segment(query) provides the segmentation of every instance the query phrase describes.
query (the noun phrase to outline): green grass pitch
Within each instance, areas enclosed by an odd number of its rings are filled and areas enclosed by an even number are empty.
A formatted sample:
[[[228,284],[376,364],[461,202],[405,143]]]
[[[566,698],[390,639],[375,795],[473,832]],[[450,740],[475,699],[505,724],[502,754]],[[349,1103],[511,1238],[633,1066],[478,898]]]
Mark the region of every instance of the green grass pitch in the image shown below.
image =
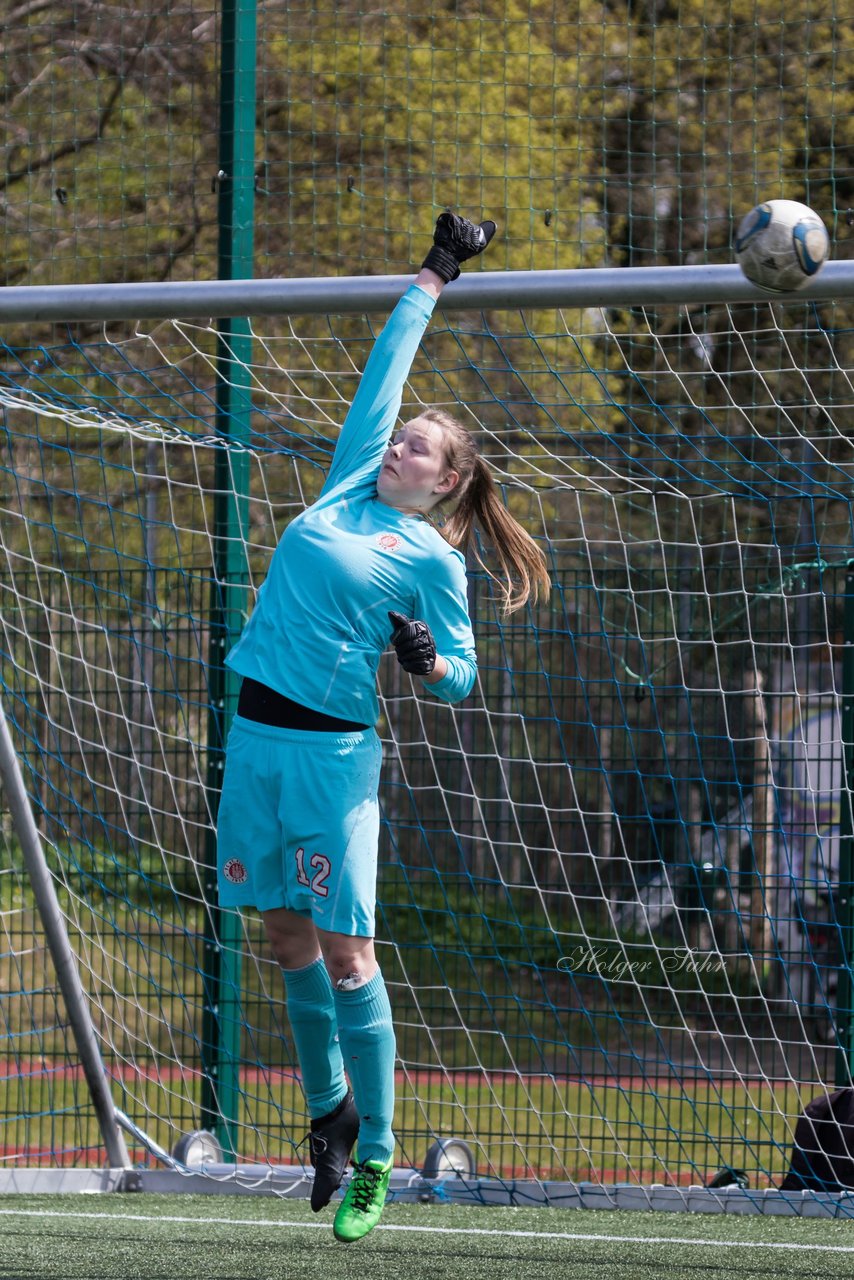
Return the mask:
[[[243,1196],[41,1195],[0,1197],[0,1276],[25,1280],[341,1280],[420,1280],[427,1277],[454,1280],[588,1280],[594,1275],[602,1280],[774,1280],[849,1277],[854,1273],[854,1222],[848,1220],[615,1212],[576,1212],[546,1209],[390,1204],[379,1227],[359,1245],[341,1246],[331,1235],[331,1209],[315,1217],[305,1201]]]

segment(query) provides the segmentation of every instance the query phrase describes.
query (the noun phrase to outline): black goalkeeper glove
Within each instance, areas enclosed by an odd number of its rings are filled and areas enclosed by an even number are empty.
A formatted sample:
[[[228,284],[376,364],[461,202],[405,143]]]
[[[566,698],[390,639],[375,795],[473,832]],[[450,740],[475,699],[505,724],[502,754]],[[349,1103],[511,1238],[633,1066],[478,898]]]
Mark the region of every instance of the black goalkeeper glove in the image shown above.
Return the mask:
[[[447,284],[460,276],[460,264],[481,253],[487,246],[495,234],[496,224],[492,221],[485,221],[479,225],[450,212],[444,212],[438,217],[434,233],[434,242],[421,267],[431,269]]]
[[[395,629],[391,637],[391,644],[395,648],[398,660],[403,669],[409,673],[423,676],[431,673],[435,666],[437,654],[435,641],[428,625],[422,621],[408,619],[402,614],[390,611],[387,616]]]

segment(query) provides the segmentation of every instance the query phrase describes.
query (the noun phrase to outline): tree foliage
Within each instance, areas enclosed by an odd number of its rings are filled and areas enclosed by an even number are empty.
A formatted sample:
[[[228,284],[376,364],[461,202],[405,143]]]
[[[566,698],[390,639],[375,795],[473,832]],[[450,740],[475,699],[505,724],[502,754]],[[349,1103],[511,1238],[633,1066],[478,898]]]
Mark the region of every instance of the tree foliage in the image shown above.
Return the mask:
[[[44,284],[161,279],[193,273],[196,256],[215,239],[215,203],[200,200],[200,175],[215,173],[217,90],[214,13],[198,18],[189,6],[158,13],[156,7],[128,5],[116,0],[30,0],[12,9],[0,30],[0,81],[5,127],[4,170],[0,184],[4,233],[4,283]]]
[[[854,89],[842,74],[851,35],[833,0],[820,0],[795,16],[777,0],[731,0],[714,16],[700,0],[555,7],[544,0],[482,0],[481,4],[395,1],[379,10],[348,0],[342,4],[272,0],[260,9],[257,75],[257,253],[259,274],[323,274],[405,270],[418,260],[436,212],[447,205],[491,213],[502,228],[490,265],[516,269],[728,260],[731,223],[758,199],[786,195],[814,205],[832,227],[851,201]],[[30,0],[13,9],[0,30],[0,72],[6,134],[2,183],[5,279],[10,284],[207,276],[215,273],[219,30],[215,6],[172,5],[164,12],[119,0]]]

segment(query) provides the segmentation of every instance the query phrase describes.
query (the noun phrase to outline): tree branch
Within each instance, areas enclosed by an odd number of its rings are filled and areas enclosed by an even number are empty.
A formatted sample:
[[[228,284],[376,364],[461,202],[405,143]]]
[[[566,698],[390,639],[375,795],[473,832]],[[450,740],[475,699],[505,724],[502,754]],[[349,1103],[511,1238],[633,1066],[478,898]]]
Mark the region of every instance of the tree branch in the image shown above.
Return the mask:
[[[85,138],[75,138],[63,144],[19,169],[8,172],[0,183],[0,190],[6,190],[10,186],[55,163],[69,154],[75,154],[100,141],[109,122],[124,86],[124,78],[117,78],[107,103],[101,111],[96,129]]]
[[[180,257],[193,247],[203,228],[203,221],[196,212],[193,224],[192,224],[177,243],[168,250],[165,255],[165,264],[159,275],[159,279],[164,281],[170,278],[173,266]]]
[[[10,13],[0,25],[0,33],[10,30],[15,30],[29,18],[52,7],[56,4],[56,0],[29,0],[29,2],[21,5]]]
[[[12,185],[27,178],[38,171],[52,166],[59,160],[71,154],[76,154],[84,149],[96,144],[101,140],[113,115],[124,89],[125,82],[129,79],[135,64],[142,52],[145,43],[143,40],[134,52],[129,65],[124,72],[116,73],[115,84],[107,102],[100,113],[95,130],[89,135],[83,138],[75,138],[58,146],[19,169],[8,171],[0,182],[0,191],[5,191]],[[152,25],[150,21],[146,34]]]

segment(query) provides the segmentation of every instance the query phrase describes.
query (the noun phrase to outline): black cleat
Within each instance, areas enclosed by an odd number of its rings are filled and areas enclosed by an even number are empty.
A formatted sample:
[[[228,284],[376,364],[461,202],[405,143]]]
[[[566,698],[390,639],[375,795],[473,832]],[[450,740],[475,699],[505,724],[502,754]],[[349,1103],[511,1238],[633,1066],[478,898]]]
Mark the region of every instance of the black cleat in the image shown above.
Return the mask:
[[[310,1162],[316,1171],[311,1195],[311,1206],[314,1212],[319,1212],[329,1203],[333,1194],[340,1186],[359,1132],[359,1118],[352,1092],[348,1091],[344,1098],[333,1111],[322,1117],[312,1120],[309,1141]]]

